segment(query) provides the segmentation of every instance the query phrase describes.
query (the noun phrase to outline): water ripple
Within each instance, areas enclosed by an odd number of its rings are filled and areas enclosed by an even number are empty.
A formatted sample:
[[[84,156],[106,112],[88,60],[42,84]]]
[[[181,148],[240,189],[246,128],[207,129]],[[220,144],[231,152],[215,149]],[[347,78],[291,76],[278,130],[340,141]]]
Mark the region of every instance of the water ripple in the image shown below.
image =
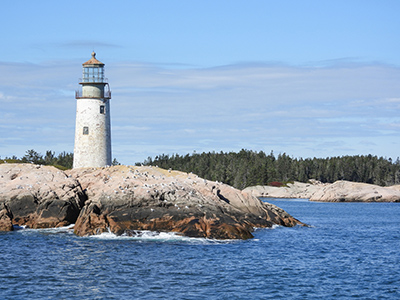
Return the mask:
[[[75,236],[69,228],[38,230],[22,230],[0,234],[0,299],[228,299],[346,299],[350,298],[369,299],[393,299],[400,298],[398,283],[400,276],[400,258],[398,251],[400,245],[399,204],[314,203],[303,201],[275,201],[274,203],[313,227],[277,228],[270,230],[259,229],[255,231],[255,239],[244,241],[221,241],[202,239],[192,239],[169,234],[146,233],[136,237],[117,237],[110,235],[83,238]]]

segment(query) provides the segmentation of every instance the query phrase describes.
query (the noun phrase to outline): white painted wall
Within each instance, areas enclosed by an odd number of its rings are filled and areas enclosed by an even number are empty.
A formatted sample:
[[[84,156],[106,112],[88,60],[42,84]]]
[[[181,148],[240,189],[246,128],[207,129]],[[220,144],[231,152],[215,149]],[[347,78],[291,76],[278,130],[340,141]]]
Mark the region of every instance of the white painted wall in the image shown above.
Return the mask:
[[[85,98],[77,99],[75,137],[74,156],[73,168],[88,167],[103,167],[112,164],[111,145],[110,107],[110,99],[105,99],[89,98],[92,97],[101,97],[104,92],[104,85],[89,85],[85,84],[82,88],[82,97],[89,97]],[[100,110],[101,105],[105,105],[105,113],[101,115]],[[85,127],[88,127],[88,133],[86,136],[83,132]]]

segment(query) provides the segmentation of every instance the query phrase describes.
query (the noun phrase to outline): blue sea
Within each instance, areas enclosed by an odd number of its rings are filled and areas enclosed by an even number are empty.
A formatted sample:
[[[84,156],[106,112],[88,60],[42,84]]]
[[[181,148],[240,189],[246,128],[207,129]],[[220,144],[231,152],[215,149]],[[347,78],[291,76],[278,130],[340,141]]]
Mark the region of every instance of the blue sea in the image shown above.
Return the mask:
[[[267,199],[312,227],[256,229],[254,239],[243,241],[223,241],[182,237],[173,234],[145,232],[139,237],[117,237],[109,233],[94,237],[76,237],[69,228],[39,230],[26,229],[0,233],[0,299],[230,299],[400,299],[400,203],[318,203],[305,200]]]

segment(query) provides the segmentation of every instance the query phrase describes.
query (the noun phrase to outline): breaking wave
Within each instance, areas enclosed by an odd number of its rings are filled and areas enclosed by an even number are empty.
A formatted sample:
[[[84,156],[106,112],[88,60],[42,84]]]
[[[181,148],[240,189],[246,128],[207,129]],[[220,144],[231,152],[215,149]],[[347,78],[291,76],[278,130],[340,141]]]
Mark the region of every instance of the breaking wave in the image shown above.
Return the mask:
[[[35,233],[33,232],[48,234],[57,234],[64,233],[73,234],[73,229],[75,224],[69,224],[71,225],[61,227],[43,228],[33,229],[26,226],[13,225],[14,231],[17,231],[21,233]]]
[[[86,239],[97,240],[133,241],[140,242],[174,243],[195,244],[230,244],[243,242],[243,240],[225,239],[227,240],[184,236],[175,232],[163,232],[144,230],[131,230],[128,234],[118,235],[113,233],[109,230],[100,234],[81,237],[74,235],[73,231],[75,223],[67,226],[61,227],[49,228],[33,229],[26,226],[22,226],[14,225],[14,232],[31,235],[32,234],[57,235],[67,234],[67,235],[76,237],[78,239],[82,238]],[[254,235],[264,230],[269,230],[282,227],[279,225],[274,225],[270,228],[254,228]],[[255,237],[249,241],[257,242],[259,239]]]
[[[236,240],[222,240],[203,238],[187,237],[174,232],[163,232],[144,230],[132,230],[129,234],[117,235],[113,233],[109,230],[108,232],[104,232],[100,234],[84,237],[89,239],[110,240],[128,240],[142,242],[169,242],[173,243],[178,242],[190,243],[201,244],[222,244],[237,242]]]

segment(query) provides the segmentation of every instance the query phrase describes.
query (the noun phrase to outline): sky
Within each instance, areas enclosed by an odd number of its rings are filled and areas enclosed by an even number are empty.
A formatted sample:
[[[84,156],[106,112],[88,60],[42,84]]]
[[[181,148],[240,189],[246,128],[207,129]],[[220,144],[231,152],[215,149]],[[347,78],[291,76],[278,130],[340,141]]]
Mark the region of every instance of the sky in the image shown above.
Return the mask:
[[[0,65],[0,157],[22,156],[31,148],[44,155],[47,150],[73,152],[76,104],[75,91],[80,89],[79,80],[82,76],[82,63],[90,59],[92,50],[97,53],[97,59],[103,62],[112,93],[111,108],[112,144],[113,157],[123,164],[133,164],[161,154],[188,154],[213,151],[220,152],[247,150],[282,153],[298,158],[370,154],[395,159],[400,156],[400,17],[400,0],[338,0],[332,1],[310,0],[297,1],[241,0],[97,1],[26,1],[2,1]]]

